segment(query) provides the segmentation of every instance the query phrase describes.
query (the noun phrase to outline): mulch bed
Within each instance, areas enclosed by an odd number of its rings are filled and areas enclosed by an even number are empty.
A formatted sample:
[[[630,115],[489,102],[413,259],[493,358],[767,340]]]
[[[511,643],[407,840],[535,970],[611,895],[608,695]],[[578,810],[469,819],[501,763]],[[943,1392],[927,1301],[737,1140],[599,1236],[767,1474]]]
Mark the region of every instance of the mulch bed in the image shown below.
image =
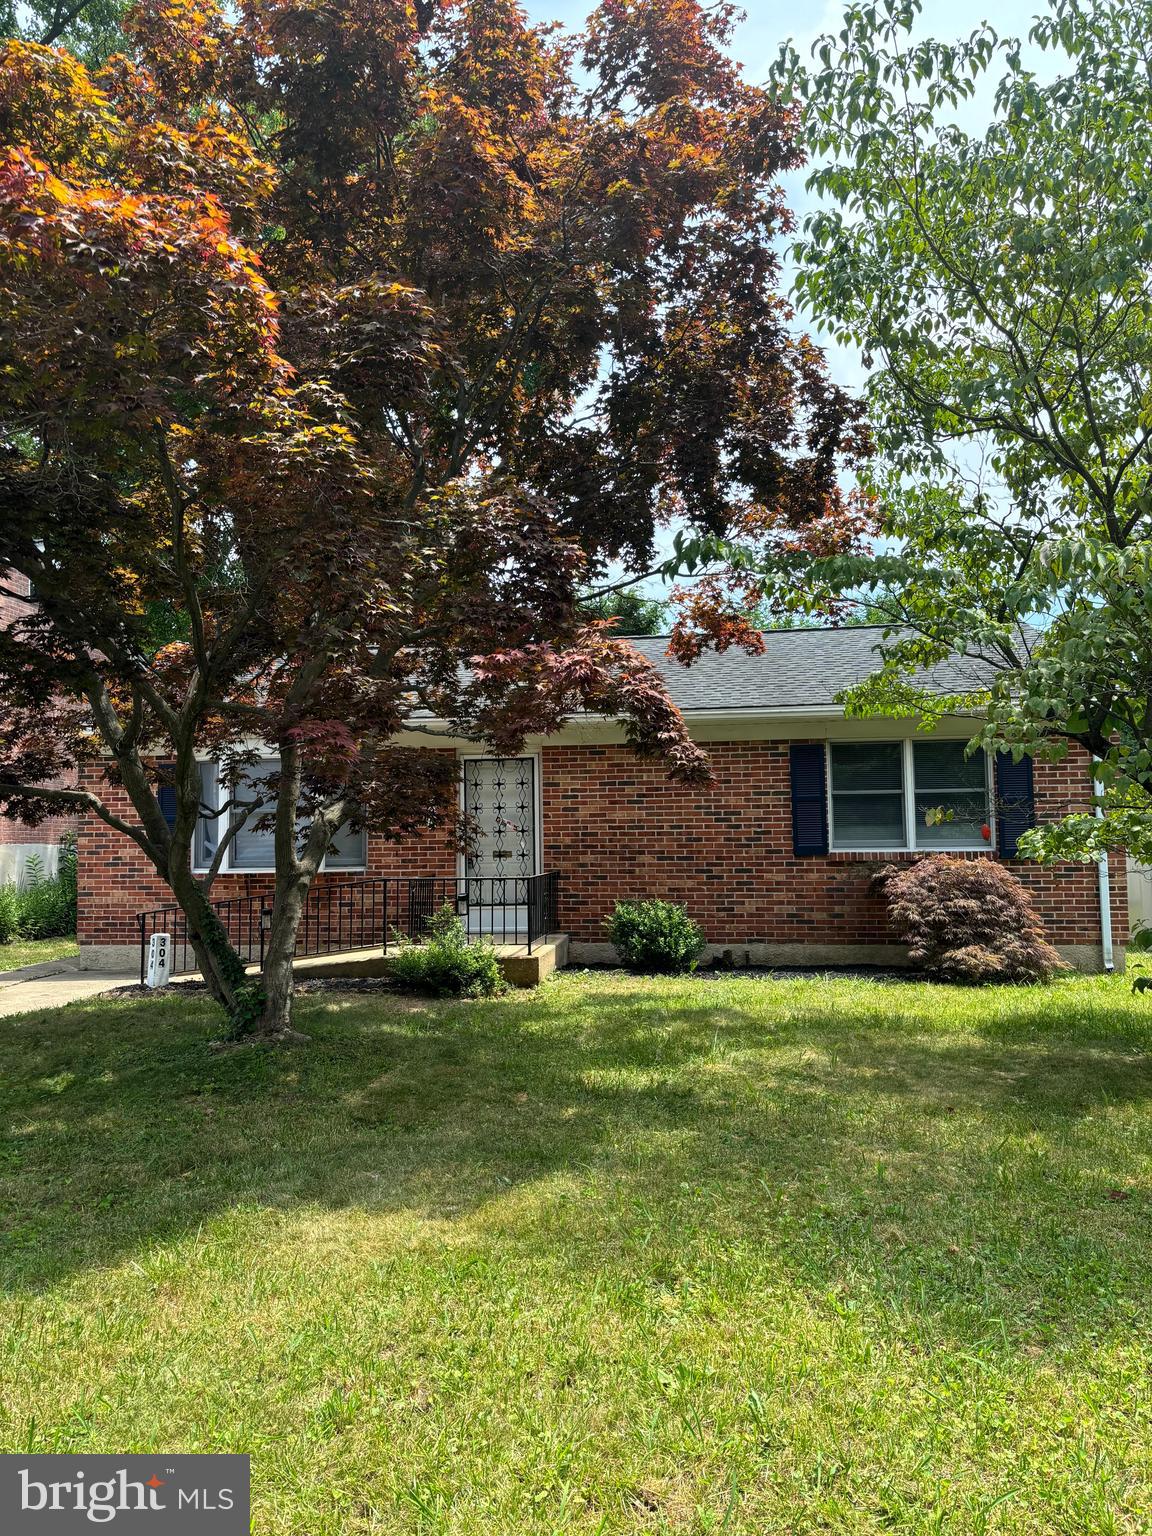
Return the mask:
[[[831,978],[858,977],[885,983],[923,982],[925,978],[922,973],[909,969],[862,966],[828,966],[794,967],[770,967],[702,968],[691,974],[694,980],[719,981],[735,978],[769,980],[795,979],[825,976]],[[404,993],[405,989],[390,978],[331,977],[300,980],[294,989],[297,997],[321,993]],[[207,987],[202,980],[180,980],[155,989],[133,983],[116,989],[110,995],[129,997],[154,997],[207,992]],[[572,971],[593,972],[607,976],[629,974],[617,965],[569,966]]]
[[[297,982],[293,992],[299,996],[322,992],[402,992],[401,988],[389,978],[334,977],[330,978],[313,978]],[[161,988],[151,988],[138,984],[132,984],[115,989],[110,995],[129,997],[155,997],[207,992],[207,985],[201,980],[182,980],[169,983]]]

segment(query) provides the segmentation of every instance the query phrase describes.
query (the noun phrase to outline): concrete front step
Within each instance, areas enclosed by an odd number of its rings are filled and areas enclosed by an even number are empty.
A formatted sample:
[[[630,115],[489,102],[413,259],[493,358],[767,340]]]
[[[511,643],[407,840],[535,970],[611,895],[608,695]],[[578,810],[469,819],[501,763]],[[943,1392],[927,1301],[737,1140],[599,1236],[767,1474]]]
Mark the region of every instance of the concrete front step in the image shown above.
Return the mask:
[[[567,964],[568,934],[554,934],[536,941],[530,953],[526,944],[494,944],[494,948],[505,979],[512,985],[519,987],[534,987],[555,970]],[[294,961],[294,971],[300,979],[341,977],[376,978],[386,976],[389,972],[393,956],[375,948],[328,955],[305,957]]]
[[[567,963],[569,939],[567,934],[551,934],[535,942],[530,953],[526,944],[493,944],[504,977],[513,987],[535,987],[554,971]],[[299,958],[293,961],[293,972],[301,979],[348,978],[380,978],[388,975],[394,954],[373,948]],[[197,971],[171,978],[175,980],[186,980],[199,975]],[[251,965],[246,968],[250,974],[258,974],[259,967]]]

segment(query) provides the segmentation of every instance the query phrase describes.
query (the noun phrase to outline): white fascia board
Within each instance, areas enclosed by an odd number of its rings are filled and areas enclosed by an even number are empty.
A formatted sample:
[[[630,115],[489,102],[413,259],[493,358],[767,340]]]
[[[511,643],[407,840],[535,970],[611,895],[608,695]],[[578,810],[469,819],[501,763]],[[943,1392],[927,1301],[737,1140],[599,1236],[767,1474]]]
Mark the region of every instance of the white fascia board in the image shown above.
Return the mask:
[[[789,707],[771,708],[680,710],[684,720],[696,722],[721,721],[732,719],[804,721],[810,719],[847,718],[842,706],[833,704],[810,707],[801,711]],[[567,729],[581,724],[612,725],[621,724],[625,717],[587,713],[568,717],[560,729]],[[451,735],[447,721],[429,719],[421,719],[421,727],[429,734]],[[964,720],[982,718],[979,711],[945,717],[949,719]],[[858,718],[890,720],[894,724],[896,717],[876,716]],[[405,734],[416,735],[424,732],[410,729]]]
[[[918,717],[847,717],[840,705],[814,707],[802,712],[764,709],[683,711],[683,716],[693,738],[704,742],[746,738],[752,740],[781,740],[804,738],[894,739],[919,733]],[[617,744],[625,740],[625,724],[620,717],[589,714],[569,717],[559,730],[547,736],[532,734],[526,740],[526,750],[537,750],[542,746]],[[475,752],[478,742],[455,733],[446,721],[426,720],[419,729],[401,729],[391,740],[397,745],[462,752]],[[943,738],[970,738],[981,716],[974,714],[948,716],[928,734]],[[272,758],[275,749],[255,737],[237,744],[238,748]],[[196,750],[197,760],[215,761],[219,755],[207,750]]]
[[[732,739],[779,740],[802,738],[894,739],[918,733],[918,717],[893,718],[880,716],[848,718],[841,707],[833,705],[802,712],[764,709],[685,711],[683,716],[693,738],[705,743]],[[588,714],[570,717],[557,731],[548,736],[530,735],[526,740],[526,750],[537,749],[542,745],[558,748],[568,745],[616,744],[625,740],[624,722],[618,717]],[[423,721],[424,730],[403,730],[393,739],[399,744],[462,751],[475,751],[476,743],[453,733],[445,721]],[[970,739],[981,717],[976,713],[948,717],[926,734],[943,738]]]

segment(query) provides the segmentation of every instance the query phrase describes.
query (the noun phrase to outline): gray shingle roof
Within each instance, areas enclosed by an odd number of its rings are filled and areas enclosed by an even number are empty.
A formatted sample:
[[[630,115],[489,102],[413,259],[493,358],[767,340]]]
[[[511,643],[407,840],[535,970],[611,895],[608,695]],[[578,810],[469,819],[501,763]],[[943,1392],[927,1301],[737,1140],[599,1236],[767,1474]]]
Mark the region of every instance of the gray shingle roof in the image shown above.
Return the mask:
[[[678,708],[687,712],[763,711],[799,713],[836,704],[836,695],[878,670],[881,661],[875,650],[883,635],[883,627],[856,626],[838,629],[785,630],[764,632],[765,652],[754,657],[734,648],[722,654],[707,651],[688,669],[666,655],[667,637],[633,637],[631,643],[658,667]],[[984,686],[990,677],[988,666],[971,658],[955,657],[929,670],[922,679],[934,693],[959,693]]]

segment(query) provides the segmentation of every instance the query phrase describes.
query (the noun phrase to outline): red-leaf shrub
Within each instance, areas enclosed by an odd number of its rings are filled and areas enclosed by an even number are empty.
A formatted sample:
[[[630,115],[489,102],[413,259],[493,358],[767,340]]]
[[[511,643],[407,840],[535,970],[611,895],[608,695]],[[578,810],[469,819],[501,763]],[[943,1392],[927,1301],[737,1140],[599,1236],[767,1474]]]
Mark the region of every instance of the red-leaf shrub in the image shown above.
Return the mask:
[[[875,879],[886,900],[891,927],[908,944],[911,961],[939,979],[960,983],[1023,982],[1043,980],[1068,967],[1050,943],[1022,882],[1000,864],[984,859],[971,860],[935,854],[908,865],[886,866]]]

